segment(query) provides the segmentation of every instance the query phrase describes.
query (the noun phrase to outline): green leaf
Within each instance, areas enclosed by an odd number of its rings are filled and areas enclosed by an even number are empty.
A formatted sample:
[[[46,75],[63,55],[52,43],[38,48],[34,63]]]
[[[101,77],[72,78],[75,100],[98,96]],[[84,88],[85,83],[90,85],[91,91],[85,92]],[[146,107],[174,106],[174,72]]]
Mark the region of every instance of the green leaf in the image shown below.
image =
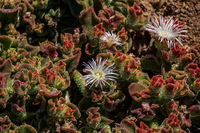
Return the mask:
[[[14,22],[18,20],[17,19],[18,15],[17,16],[18,10],[21,8],[18,6],[14,7],[16,8],[10,9],[5,9],[1,8],[0,11],[0,21],[3,26],[6,24],[11,23],[16,23]]]
[[[83,95],[86,96],[86,92],[85,88],[86,84],[84,79],[83,78],[82,74],[76,70],[75,70],[72,75],[72,77],[75,82]]]
[[[94,5],[93,0],[77,0],[77,4],[78,3],[82,5],[84,9],[88,9],[89,7]]]
[[[101,120],[97,128],[95,129],[99,129],[102,128],[107,125],[113,122],[113,120],[107,118],[103,116],[102,115]]]
[[[80,16],[79,18],[80,22],[82,25],[84,31],[89,37],[91,39],[94,37],[92,36],[93,30],[93,26],[97,25],[100,21],[100,20],[96,14],[93,7],[92,6],[90,7],[86,10],[82,11]]]
[[[18,133],[37,133],[36,129],[29,125],[26,124],[21,126],[17,128],[16,127],[16,131],[18,131]]]
[[[10,74],[12,70],[12,62],[9,58],[8,60],[4,61],[4,63],[0,65],[0,72],[4,75]]]
[[[76,54],[71,57],[70,57],[67,59],[63,60],[66,64],[66,71],[68,71],[70,73],[75,70],[79,63],[79,62],[81,55],[81,50],[80,52]]]
[[[3,50],[7,51],[11,46],[13,42],[12,38],[11,38],[7,36],[3,35],[4,36],[0,36],[0,42],[2,46],[2,50]]]

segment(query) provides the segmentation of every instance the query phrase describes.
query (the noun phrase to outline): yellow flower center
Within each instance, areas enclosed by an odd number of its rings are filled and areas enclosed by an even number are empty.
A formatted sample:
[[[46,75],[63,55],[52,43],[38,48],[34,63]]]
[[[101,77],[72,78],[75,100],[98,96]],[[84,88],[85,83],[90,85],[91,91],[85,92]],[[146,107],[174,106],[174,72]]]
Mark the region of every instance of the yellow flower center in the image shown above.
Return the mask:
[[[94,75],[99,79],[103,78],[103,73],[102,72],[97,70],[97,71],[94,72]]]
[[[108,37],[107,44],[107,45],[109,48],[113,46],[114,42],[114,41],[112,37]]]
[[[173,36],[171,32],[166,31],[162,31],[162,30],[157,34],[163,38],[171,38]]]

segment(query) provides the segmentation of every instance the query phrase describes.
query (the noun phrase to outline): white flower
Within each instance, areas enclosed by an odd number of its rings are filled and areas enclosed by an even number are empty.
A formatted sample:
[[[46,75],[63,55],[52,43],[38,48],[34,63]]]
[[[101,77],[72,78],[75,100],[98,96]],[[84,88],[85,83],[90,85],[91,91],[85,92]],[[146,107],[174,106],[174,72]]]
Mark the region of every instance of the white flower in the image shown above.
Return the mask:
[[[179,37],[185,37],[186,35],[181,34],[187,32],[187,30],[184,30],[184,23],[181,23],[177,20],[174,21],[172,18],[172,17],[168,20],[166,20],[162,17],[160,15],[159,20],[156,18],[151,20],[152,23],[150,23],[145,26],[145,30],[149,31],[149,32],[154,34],[154,36],[158,38],[158,40],[162,43],[167,43],[167,44],[169,48],[173,46],[176,40],[180,45],[182,45],[181,40],[180,42]]]
[[[121,40],[115,33],[111,32],[105,32],[104,35],[100,36],[100,40],[103,42],[106,42],[106,45],[109,47],[113,46],[114,44],[120,46],[124,44],[120,42],[122,41]]]
[[[86,82],[86,86],[90,85],[90,89],[94,84],[96,88],[99,84],[101,88],[102,89],[106,84],[110,86],[112,86],[107,82],[110,81],[116,81],[114,80],[118,78],[116,76],[119,74],[116,74],[112,68],[110,67],[114,65],[115,64],[107,65],[105,64],[107,60],[103,60],[103,62],[101,58],[96,62],[93,58],[92,61],[89,61],[88,64],[84,63],[85,68],[86,69],[82,70],[88,74],[83,76]]]

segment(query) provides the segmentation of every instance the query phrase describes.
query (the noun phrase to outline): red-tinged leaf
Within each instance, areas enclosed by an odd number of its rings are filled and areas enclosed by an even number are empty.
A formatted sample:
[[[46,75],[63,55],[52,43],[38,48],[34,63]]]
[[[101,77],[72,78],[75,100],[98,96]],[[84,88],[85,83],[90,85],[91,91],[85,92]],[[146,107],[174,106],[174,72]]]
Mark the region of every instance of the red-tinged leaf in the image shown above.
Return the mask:
[[[114,29],[124,20],[124,16],[121,15],[110,7],[111,8],[107,8],[103,10],[100,10],[98,15],[99,17],[103,22],[106,28],[110,29]]]
[[[125,94],[118,90],[118,91],[115,92],[111,94],[104,98],[102,105],[105,110],[110,111],[115,110],[118,104],[125,100]]]
[[[93,55],[98,48],[97,44],[93,41],[91,41],[91,42],[86,44],[85,47],[85,53],[89,55]]]
[[[60,97],[62,94],[62,92],[57,90],[53,90],[51,91],[47,89],[45,84],[41,84],[37,86],[41,89],[36,97],[36,98],[40,98],[39,97],[43,96],[47,98],[53,98]]]
[[[7,101],[9,97],[6,91],[6,89],[4,89],[0,88],[0,108],[4,108],[2,109],[6,108],[7,102]]]
[[[4,129],[9,129],[11,125],[11,122],[8,116],[3,117],[5,118],[0,117],[0,132],[3,132]]]
[[[129,15],[130,15],[134,18],[139,19],[137,18],[143,14],[143,12],[137,4],[136,3],[131,7],[129,9]]]
[[[94,26],[93,29],[93,36],[98,36],[99,38],[102,34],[103,36],[106,31],[106,29],[104,28],[102,23],[99,24]]]
[[[136,130],[137,133],[152,133],[152,129],[149,128],[144,122],[140,122],[140,127],[137,127]]]
[[[18,15],[17,14],[20,8],[18,5],[14,8],[12,9],[1,8],[0,11],[0,20],[3,25],[5,25],[5,24],[10,22],[11,23],[15,23],[16,20],[17,22],[17,17]]]
[[[200,119],[200,105],[198,104],[196,105],[194,105],[189,108],[190,112],[192,118],[198,118],[199,121]]]
[[[101,116],[102,115],[98,112],[99,108],[100,107],[92,107],[90,108],[86,111],[86,112],[88,116],[87,121],[87,122],[91,128],[95,129],[99,129],[102,128],[107,125],[113,122],[113,121],[105,117]]]
[[[1,72],[0,73],[0,88],[2,88],[6,85],[5,84],[6,77],[3,76]]]
[[[147,103],[143,102],[140,107],[131,111],[133,113],[137,113],[138,114],[138,118],[139,118],[146,121],[151,121],[156,115],[154,112],[155,109],[159,107],[157,104],[152,104],[151,106]]]
[[[26,125],[21,125],[21,126],[15,129],[15,131],[18,131],[18,133],[37,133],[37,130],[33,127],[31,125],[25,124]]]
[[[93,0],[77,0],[77,3],[81,4],[85,10],[88,9],[88,8],[93,6],[94,4]]]
[[[3,35],[4,36],[0,36],[0,42],[2,45],[2,50],[3,50],[7,51],[11,46],[13,42],[13,39],[7,36]]]
[[[156,94],[160,92],[162,86],[164,81],[162,75],[155,75],[157,76],[153,76],[151,80],[150,88],[149,88],[152,92],[152,93]]]
[[[66,65],[66,71],[68,71],[70,73],[74,71],[77,67],[78,66],[81,55],[81,50],[80,52],[74,55],[73,56],[63,60],[64,63],[65,61]]]
[[[117,105],[119,104],[120,100],[120,99],[111,100],[110,98],[106,97],[105,97],[103,101],[103,105],[102,105],[104,109],[110,112],[110,111],[115,110]]]
[[[167,111],[168,115],[169,114],[172,112],[176,112],[178,108],[179,104],[179,103],[180,102],[176,101],[173,100],[161,106]]]
[[[187,52],[188,51],[184,48],[181,48],[179,44],[176,43],[173,47],[170,48],[172,49],[170,49],[173,56],[177,58],[180,58],[184,56]]]
[[[71,103],[67,103],[66,105],[66,102],[64,98],[62,97],[58,98],[60,99],[57,98],[48,100],[48,104],[47,109],[48,115],[50,115],[50,116],[60,120],[64,120],[64,119],[68,120],[75,121],[79,118],[80,118],[81,115],[78,108],[76,107],[77,106]]]
[[[23,17],[24,22],[30,24],[32,28],[30,29],[33,30],[33,29],[36,25],[35,21],[36,17],[34,14],[29,15],[31,14],[28,12],[26,12]]]
[[[167,124],[172,127],[179,127],[181,123],[181,122],[176,115],[171,113],[169,116],[169,118],[167,120]]]
[[[58,54],[56,50],[57,50],[57,46],[56,48],[53,43],[48,41],[47,41],[40,43],[40,47],[42,52],[49,56],[50,58],[54,60],[55,59],[57,58]]]
[[[0,72],[3,74],[1,75],[7,76],[5,75],[10,76],[12,69],[12,61],[9,59],[5,61],[4,60],[3,64],[0,65]]]
[[[184,86],[184,82],[181,80],[176,80],[172,77],[170,77],[165,80],[164,90],[163,97],[165,97],[167,99],[171,99],[175,96],[176,92],[178,92],[182,91],[182,90]]]
[[[179,119],[180,117],[181,122],[181,126],[185,126],[190,127],[192,126],[192,124],[189,111],[187,110],[187,106],[185,105],[183,105],[179,107],[178,114]]]
[[[198,78],[199,70],[198,65],[194,63],[190,63],[190,64],[186,66],[184,71],[189,74],[189,75],[191,78],[195,78],[197,76]]]
[[[91,94],[92,101],[95,102],[101,101],[103,97],[103,94],[101,90],[93,90]]]
[[[170,127],[167,129],[163,127],[161,129],[161,133],[174,133],[173,129]]]
[[[99,53],[97,56],[97,60],[101,59],[100,58],[104,59],[108,59],[106,60],[108,61],[113,59],[113,54],[109,52],[110,53]],[[113,64],[111,63],[106,62],[106,65],[108,63],[109,65]]]
[[[167,73],[172,76],[176,79],[178,80],[182,80],[187,77],[187,74],[183,71],[176,70],[172,70]]]
[[[20,64],[18,68],[18,70],[26,69],[31,71],[34,72],[36,71],[36,69],[33,65],[25,63],[21,64]]]
[[[87,9],[81,12],[80,17],[79,15],[79,19],[84,31],[89,37],[91,40],[93,37],[93,27],[99,23],[100,21],[100,20],[94,11],[93,7],[92,6]]]
[[[110,123],[114,122],[114,121],[103,116],[101,116],[101,120],[99,126],[98,124],[98,129],[101,128],[105,127],[105,126],[110,124]]]
[[[55,122],[56,132],[59,133],[79,133],[76,129],[72,122],[70,121],[64,120],[64,122]],[[49,125],[52,125],[53,121],[52,123],[51,119],[47,119],[50,121],[48,121]]]
[[[120,39],[124,41],[127,41],[128,39],[127,32],[126,32],[124,27],[117,33]]]
[[[76,119],[79,119],[81,116],[81,114],[77,106],[71,103],[67,103],[66,105],[72,109],[76,111],[73,113],[73,114]]]
[[[133,84],[129,85],[129,88],[128,86],[130,96],[136,101],[138,102],[146,98],[149,98],[150,96],[150,95],[146,93],[147,86],[141,83],[131,83]]]
[[[161,53],[162,51],[162,57],[165,59],[163,60],[169,61],[169,55],[166,51],[162,50]]]
[[[28,90],[31,89],[31,86],[28,84],[22,81],[22,82],[19,80],[15,80],[14,83],[13,89],[15,92],[16,93],[20,95],[26,95]]]
[[[120,124],[120,128],[122,131],[122,128],[125,132],[126,133],[134,133],[136,129],[136,125],[135,122],[127,120],[128,119],[123,119]]]
[[[127,18],[126,18],[128,23],[128,27],[134,29],[141,29],[141,27],[143,27],[145,25],[146,19],[142,16],[143,12],[137,4],[135,3],[133,6],[128,8],[128,13]]]

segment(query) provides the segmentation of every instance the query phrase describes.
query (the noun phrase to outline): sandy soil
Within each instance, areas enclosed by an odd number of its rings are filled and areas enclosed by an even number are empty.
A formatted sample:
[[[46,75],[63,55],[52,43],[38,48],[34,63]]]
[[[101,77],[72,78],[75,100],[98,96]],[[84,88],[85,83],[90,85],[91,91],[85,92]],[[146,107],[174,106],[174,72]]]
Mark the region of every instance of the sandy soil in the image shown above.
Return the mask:
[[[178,18],[181,22],[182,21],[186,23],[186,28],[188,31],[186,35],[188,36],[184,38],[183,38],[182,42],[184,46],[185,45],[191,46],[192,45],[200,44],[200,0],[166,0],[165,4],[163,6],[159,7],[159,1],[161,0],[142,0],[140,5],[144,12],[144,16],[148,18],[148,19],[153,16],[153,17],[161,15],[165,17],[166,18],[173,16],[174,19]]]

